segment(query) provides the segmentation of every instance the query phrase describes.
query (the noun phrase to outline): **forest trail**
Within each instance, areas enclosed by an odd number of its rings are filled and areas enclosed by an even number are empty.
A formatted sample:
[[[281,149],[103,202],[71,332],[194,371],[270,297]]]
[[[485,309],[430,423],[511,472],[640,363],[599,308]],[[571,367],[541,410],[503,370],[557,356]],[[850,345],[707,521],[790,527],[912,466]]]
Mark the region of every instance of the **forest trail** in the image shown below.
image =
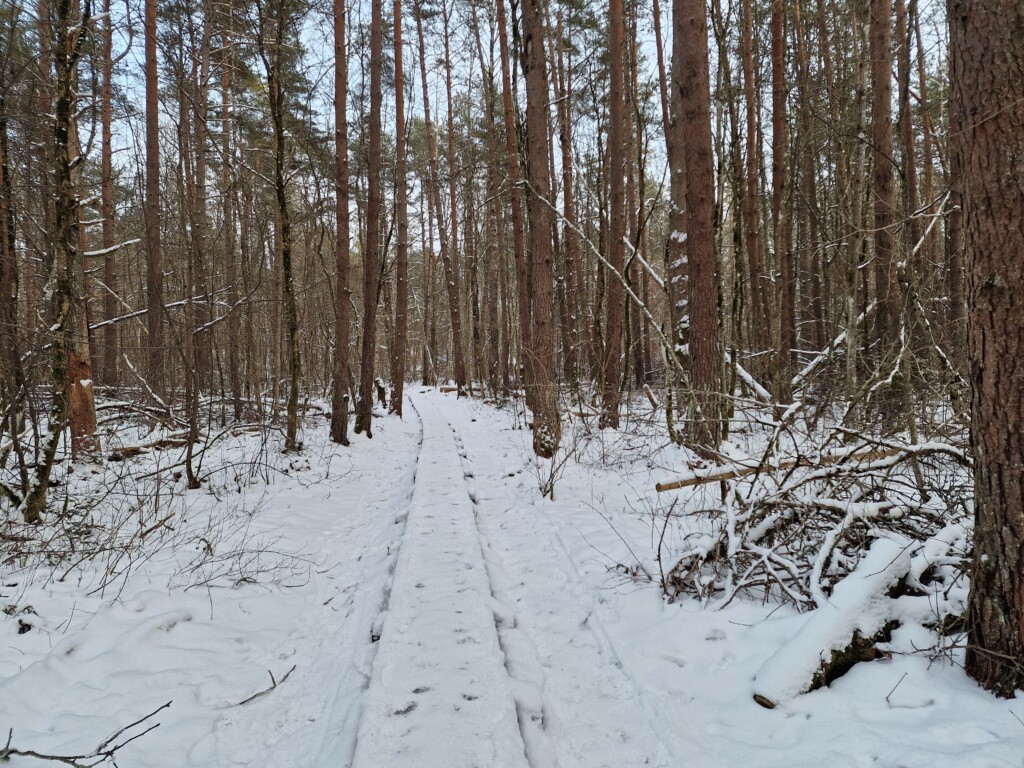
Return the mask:
[[[630,678],[594,611],[599,599],[586,589],[556,529],[531,501],[514,501],[521,476],[504,465],[519,453],[503,434],[472,430],[463,404],[438,394],[417,393],[409,398],[422,424],[422,452],[394,578],[393,596],[384,619],[353,764],[357,768],[422,766],[528,768],[683,765],[683,760],[666,746],[640,689]]]

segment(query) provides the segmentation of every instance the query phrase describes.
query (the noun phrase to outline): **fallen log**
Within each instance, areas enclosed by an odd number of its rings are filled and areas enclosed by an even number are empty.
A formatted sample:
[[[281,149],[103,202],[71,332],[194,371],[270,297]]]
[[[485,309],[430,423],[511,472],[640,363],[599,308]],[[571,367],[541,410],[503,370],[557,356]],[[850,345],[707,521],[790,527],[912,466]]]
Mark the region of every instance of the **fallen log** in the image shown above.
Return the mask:
[[[876,644],[888,640],[895,625],[888,590],[907,575],[911,566],[913,545],[908,541],[899,542],[891,539],[876,540],[854,571],[837,584],[827,603],[814,610],[797,633],[764,664],[755,677],[753,698],[763,707],[772,708],[797,696],[827,685],[845,673],[858,662],[878,658]]]

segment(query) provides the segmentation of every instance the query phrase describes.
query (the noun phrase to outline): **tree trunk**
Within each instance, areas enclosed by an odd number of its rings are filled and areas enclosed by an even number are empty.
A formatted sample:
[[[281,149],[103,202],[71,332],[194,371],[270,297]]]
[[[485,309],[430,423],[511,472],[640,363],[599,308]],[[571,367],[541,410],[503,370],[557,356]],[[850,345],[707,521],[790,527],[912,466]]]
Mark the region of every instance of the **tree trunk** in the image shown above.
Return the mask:
[[[714,450],[719,444],[721,432],[721,374],[722,358],[719,342],[717,309],[718,299],[718,281],[714,234],[714,165],[712,149],[707,17],[703,0],[674,0],[674,24],[681,25],[681,71],[679,80],[682,129],[685,136],[686,200],[689,228],[688,232],[690,309],[690,355],[696,413],[691,423],[690,438],[698,446]]]
[[[63,431],[70,423],[72,435],[72,454],[94,448],[95,416],[86,318],[84,313],[85,281],[83,256],[79,246],[79,203],[75,182],[80,164],[74,126],[77,97],[77,69],[85,39],[83,31],[89,23],[91,6],[87,3],[81,15],[71,0],[58,0],[52,49],[55,77],[53,92],[53,148],[54,229],[51,235],[52,266],[48,278],[51,393],[49,422],[34,474],[23,505],[24,520],[29,524],[39,523],[45,510],[50,477]]]
[[[101,72],[101,188],[102,248],[105,252],[103,259],[103,318],[110,321],[117,313],[116,293],[118,288],[115,255],[112,149],[112,80],[113,58],[112,49],[113,21],[110,15],[110,0],[104,0],[103,9],[105,17],[103,24]],[[112,323],[104,329],[101,379],[107,386],[117,386],[118,347],[118,327]]]
[[[1024,6],[1014,0],[950,0],[951,111],[961,131],[950,134],[955,166],[962,175],[965,253],[968,269],[968,348],[970,365],[972,429],[971,439],[975,460],[975,513],[974,554],[968,610],[967,673],[999,696],[1010,697],[1024,686],[1024,469],[1024,402],[1019,384],[1022,374],[1020,352],[1024,330],[1024,229],[1024,111]]]
[[[442,203],[438,165],[438,154],[436,132],[431,116],[426,63],[425,38],[423,30],[423,12],[420,4],[417,0],[416,11],[417,30],[420,47],[419,55],[423,95],[424,121],[428,147],[428,172],[427,185],[438,230],[438,238],[447,292],[452,335],[455,385],[461,395],[465,386],[465,365],[463,354],[460,284],[451,251],[450,230],[446,230],[442,218]]]
[[[234,202],[236,192],[233,177],[231,90],[231,74],[234,64],[231,43],[233,12],[229,4],[221,35],[221,107],[222,169],[221,190],[223,205],[224,259],[230,309],[227,319],[229,384],[231,391],[234,418],[237,423],[242,420],[242,401],[243,397],[239,359],[240,329],[240,314],[238,282],[238,257],[236,253],[235,224],[236,219]]]
[[[277,207],[277,246],[280,259],[283,306],[281,316],[287,341],[287,367],[289,384],[286,407],[285,451],[293,451],[301,449],[297,439],[298,425],[298,397],[301,371],[298,332],[298,316],[294,284],[291,221],[288,199],[286,166],[288,157],[287,136],[285,128],[286,105],[283,71],[287,16],[283,0],[276,0],[270,12],[271,18],[266,18],[267,6],[261,7],[259,19],[260,29],[257,42],[266,71],[273,136],[274,190]],[[265,28],[268,22],[273,22],[272,39],[267,41]]]
[[[602,427],[618,428],[622,371],[622,341],[625,304],[625,293],[621,281],[625,275],[625,248],[626,226],[625,176],[626,140],[624,80],[625,30],[625,12],[623,0],[610,0],[608,7],[608,43],[610,59],[609,67],[608,150],[609,176],[609,237],[607,253],[610,270],[618,275],[609,274],[606,280],[605,307],[605,350],[602,371],[602,411],[600,421]]]
[[[449,240],[448,257],[445,262],[446,278],[449,284],[449,298],[451,318],[454,377],[458,395],[462,395],[468,382],[465,345],[462,323],[462,277],[460,263],[457,193],[457,167],[455,153],[454,107],[452,84],[452,71],[450,41],[450,14],[454,12],[454,2],[449,9],[446,0],[442,2],[441,12],[443,24],[445,82],[447,111],[447,145],[449,200]]]
[[[496,6],[502,76],[503,115],[504,119],[506,168],[511,189],[510,202],[513,239],[513,249],[516,278],[517,317],[519,329],[519,355],[522,383],[525,388],[528,406],[532,405],[531,400],[533,389],[532,360],[525,350],[532,348],[531,299],[525,245],[525,223],[523,219],[519,161],[513,107],[511,79],[512,74],[505,11],[506,0],[497,0]]]
[[[394,42],[396,137],[395,196],[395,218],[397,231],[395,277],[396,284],[394,340],[391,356],[391,368],[392,384],[390,410],[401,418],[402,414],[404,383],[407,362],[408,308],[409,294],[408,271],[407,161],[406,157],[404,73],[403,68],[402,18],[401,0],[394,0]]]
[[[775,257],[779,267],[779,330],[775,378],[776,399],[781,403],[787,403],[793,398],[790,384],[796,344],[796,278],[790,241],[791,216],[787,202],[789,180],[786,160],[787,144],[786,86],[785,82],[784,39],[785,16],[783,0],[773,0],[771,17],[772,103],[772,215]]]
[[[531,287],[534,312],[531,345],[523,348],[532,361],[533,387],[533,447],[538,456],[549,459],[557,451],[561,437],[556,373],[553,282],[553,259],[551,235],[551,210],[549,206],[550,182],[548,170],[548,83],[544,41],[542,0],[523,0],[523,47],[527,96],[527,135],[528,175],[531,192],[529,199]]]
[[[381,121],[382,99],[382,0],[373,0],[371,7],[370,50],[370,105],[368,131],[368,172],[366,215],[366,232],[363,257],[363,328],[359,390],[354,431],[358,434],[364,430],[367,437],[372,438],[372,411],[374,395],[373,386],[376,351],[376,324],[380,270],[382,260],[380,231],[382,203],[381,184],[381,156],[382,134]]]
[[[160,161],[159,138],[159,100],[157,58],[157,0],[146,0],[144,26],[145,48],[145,99],[146,189],[144,211],[146,260],[147,354],[149,386],[158,394],[164,393],[164,366],[163,273],[160,227]]]
[[[345,0],[334,0],[335,102],[335,158],[336,228],[335,259],[336,263],[334,356],[332,394],[331,441],[348,446],[348,412],[350,396],[348,380],[350,320],[349,259],[349,195],[347,117],[348,69],[345,34],[346,8]]]
[[[755,352],[766,351],[770,346],[772,322],[769,298],[770,282],[768,278],[764,252],[759,189],[759,144],[758,106],[755,94],[756,85],[754,79],[752,0],[743,0],[743,28],[742,37],[743,79],[746,113],[746,162],[744,172],[744,191],[742,215],[744,230],[744,245],[748,259],[750,279],[751,317],[751,336]]]
[[[896,341],[898,316],[898,309],[895,267],[895,240],[892,228],[895,223],[895,203],[893,173],[893,134],[891,101],[892,95],[891,0],[871,0],[870,19],[870,41],[872,104],[873,193],[874,273],[878,301],[876,341],[880,344],[879,360],[883,359]]]

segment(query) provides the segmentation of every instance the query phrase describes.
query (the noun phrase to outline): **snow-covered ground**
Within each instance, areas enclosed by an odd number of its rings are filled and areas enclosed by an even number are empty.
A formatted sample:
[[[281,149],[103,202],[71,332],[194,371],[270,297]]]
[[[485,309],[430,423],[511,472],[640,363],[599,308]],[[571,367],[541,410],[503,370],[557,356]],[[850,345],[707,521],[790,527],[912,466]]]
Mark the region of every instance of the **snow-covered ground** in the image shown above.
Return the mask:
[[[825,614],[736,599],[722,610],[662,598],[654,568],[660,530],[650,512],[656,480],[665,479],[642,452],[608,444],[616,462],[568,461],[558,469],[554,500],[542,499],[537,485],[552,469],[531,457],[530,437],[513,412],[413,387],[403,420],[381,416],[372,442],[355,435],[352,449],[331,445],[323,416],[307,418],[302,458],[283,456],[270,443],[255,464],[256,435],[225,440],[208,464],[235,462],[196,491],[184,491],[168,453],[152,452],[116,468],[135,473],[141,484],[177,483],[165,504],[134,507],[122,496],[108,500],[129,510],[120,531],[138,539],[133,557],[112,546],[84,563],[64,554],[58,568],[12,561],[0,576],[0,730],[12,729],[11,748],[56,755],[86,755],[117,729],[172,703],[119,737],[121,742],[159,722],[160,726],[116,752],[123,768],[213,766],[482,768],[775,766],[972,767],[1024,766],[1024,704],[990,698],[962,673],[956,648],[945,658],[902,651],[931,642],[911,626],[894,636],[892,659],[858,665],[828,688],[790,698],[768,711],[751,698],[774,658],[784,660],[800,630]],[[35,758],[13,757],[9,765],[39,765]]]

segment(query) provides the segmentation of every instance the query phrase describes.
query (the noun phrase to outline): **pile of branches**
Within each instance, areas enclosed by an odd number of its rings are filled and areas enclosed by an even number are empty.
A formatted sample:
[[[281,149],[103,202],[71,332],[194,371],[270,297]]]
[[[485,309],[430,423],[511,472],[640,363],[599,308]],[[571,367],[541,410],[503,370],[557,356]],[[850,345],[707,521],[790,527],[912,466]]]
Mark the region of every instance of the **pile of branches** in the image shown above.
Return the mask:
[[[779,460],[768,456],[757,462],[741,462],[697,470],[675,482],[659,485],[659,492],[692,487],[719,488],[721,503],[703,529],[687,534],[671,568],[662,574],[662,587],[670,599],[685,594],[725,605],[737,595],[792,603],[801,608],[819,607],[826,602],[834,586],[854,569],[874,540],[888,537],[925,556],[904,580],[903,589],[918,594],[949,590],[961,575],[965,557],[963,532],[969,529],[971,486],[971,460],[966,450],[946,442],[912,444],[862,440],[839,449]],[[667,529],[673,516],[671,510],[663,522]]]

